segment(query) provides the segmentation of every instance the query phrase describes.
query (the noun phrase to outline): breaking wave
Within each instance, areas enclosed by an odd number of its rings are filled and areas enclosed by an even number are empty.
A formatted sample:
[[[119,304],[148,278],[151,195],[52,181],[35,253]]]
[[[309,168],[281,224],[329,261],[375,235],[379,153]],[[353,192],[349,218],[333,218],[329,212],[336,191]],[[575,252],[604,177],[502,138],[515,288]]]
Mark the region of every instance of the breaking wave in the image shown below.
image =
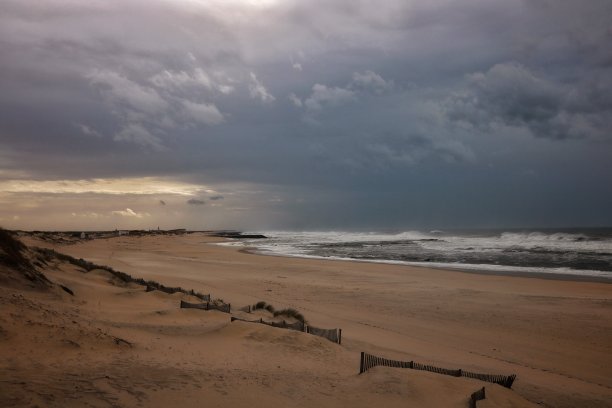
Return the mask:
[[[612,229],[572,229],[574,230],[520,231],[469,230],[459,231],[409,231],[392,233],[370,232],[302,232],[272,231],[263,233],[269,238],[236,243],[256,248],[260,252],[274,255],[356,260],[360,261],[407,264],[412,265],[501,273],[530,273],[587,276],[612,279]]]

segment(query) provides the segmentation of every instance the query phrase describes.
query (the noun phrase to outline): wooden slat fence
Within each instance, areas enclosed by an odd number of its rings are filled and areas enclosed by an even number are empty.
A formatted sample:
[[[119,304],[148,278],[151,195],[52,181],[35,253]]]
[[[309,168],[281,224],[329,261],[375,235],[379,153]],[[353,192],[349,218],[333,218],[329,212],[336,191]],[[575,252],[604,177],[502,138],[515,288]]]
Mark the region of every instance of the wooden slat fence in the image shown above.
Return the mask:
[[[298,331],[303,332],[305,331],[306,326],[304,323],[297,321],[299,322],[291,323],[287,323],[283,320],[282,322],[271,322],[270,325],[274,327],[284,328]]]
[[[157,290],[165,293],[172,294],[179,292],[192,296],[196,297],[203,301],[211,301],[211,295],[209,294],[205,295],[191,290],[187,291],[179,287],[179,288],[166,287],[155,282],[146,282],[146,292],[151,292]],[[140,279],[134,281],[140,284],[140,281],[145,282],[144,280]]]
[[[184,292],[185,294],[193,296],[199,298],[205,302],[210,302],[210,293],[207,295],[203,295],[200,293],[196,293],[193,291],[189,292]],[[147,287],[144,292],[152,292],[155,290],[161,290],[151,285],[147,285]],[[172,292],[170,290],[174,290],[174,288],[171,288],[168,290],[162,290],[162,292],[169,293],[176,293],[176,291]]]
[[[239,318],[232,316],[231,318],[231,322],[235,321],[239,321],[253,323],[261,323],[261,321],[259,320],[248,320]]]
[[[342,329],[335,328],[333,329],[324,329],[318,328],[308,325],[306,328],[306,332],[317,336],[323,337],[337,344],[341,344],[342,336]]]
[[[475,373],[467,371],[462,371],[462,376],[476,379],[487,382],[496,383],[501,385],[507,388],[511,388],[513,383],[516,378],[515,374],[507,376],[505,375],[495,375]]]
[[[484,387],[471,394],[469,404],[469,408],[476,408],[477,406],[477,401],[486,399],[485,398],[485,387]]]
[[[232,321],[237,320],[252,322],[257,322],[270,325],[275,327],[288,328],[295,330],[304,331],[310,334],[318,336],[323,337],[337,344],[341,344],[342,338],[342,329],[337,328],[333,329],[323,329],[311,326],[304,323],[298,322],[291,324],[295,327],[288,327],[289,324],[285,323],[267,322],[263,321],[263,319],[252,321],[235,318],[232,318]],[[253,308],[249,305],[238,310],[243,311],[251,314]]]
[[[303,332],[307,331],[305,329],[306,325],[302,322],[288,323],[284,320],[280,322],[270,322],[264,321],[262,317],[258,320],[248,320],[235,317],[231,317],[231,321],[240,321],[254,323],[258,323],[263,324],[274,327],[288,329]]]
[[[180,308],[192,308],[204,310],[218,310],[222,312],[229,313],[231,312],[231,304],[224,304],[226,303],[217,304],[209,302],[203,303],[191,303],[180,300]]]
[[[283,320],[282,322],[270,322],[264,321],[262,317],[258,320],[247,320],[235,317],[231,317],[231,321],[235,321],[235,320],[247,322],[264,324],[275,327],[290,329],[298,331],[306,332],[313,335],[323,337],[337,344],[341,344],[342,334],[342,329],[322,329],[307,325],[301,322],[287,323]]]
[[[447,369],[418,363],[411,361],[401,361],[388,359],[372,355],[362,351],[360,365],[360,374],[375,366],[381,366],[401,368],[407,368],[427,371],[451,376],[472,378],[487,382],[496,383],[501,385],[507,388],[511,388],[513,383],[517,375],[495,375],[475,373],[458,369]]]

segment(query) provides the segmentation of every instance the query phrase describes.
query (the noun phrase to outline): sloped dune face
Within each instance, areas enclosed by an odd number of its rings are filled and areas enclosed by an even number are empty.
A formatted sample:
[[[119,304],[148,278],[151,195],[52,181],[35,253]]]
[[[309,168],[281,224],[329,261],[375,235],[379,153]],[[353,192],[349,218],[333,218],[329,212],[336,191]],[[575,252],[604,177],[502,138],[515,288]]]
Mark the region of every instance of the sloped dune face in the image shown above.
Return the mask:
[[[62,406],[105,405],[163,407],[175,403],[188,407],[200,406],[203,399],[214,406],[258,407],[269,406],[301,407],[306,406],[336,407],[349,406],[363,407],[380,406],[399,407],[414,402],[414,406],[459,407],[479,385],[456,379],[379,367],[361,376],[356,373],[356,354],[326,340],[302,333],[243,322],[229,323],[227,317],[218,312],[171,310],[154,298],[149,314],[142,310],[142,299],[132,312],[141,318],[126,321],[125,316],[106,316],[104,298],[99,298],[91,304],[75,295],[76,301],[16,295],[8,309],[3,307],[2,322],[9,334],[0,338],[3,345],[1,359],[8,364],[0,370],[2,378],[12,378],[5,385],[0,401],[3,406]],[[108,301],[127,308],[134,299],[108,292]],[[105,312],[96,314],[97,301]],[[5,311],[20,317],[11,321]],[[530,406],[515,402],[514,406]]]
[[[42,265],[36,254],[32,252],[29,248],[16,238],[13,233],[0,228],[0,284],[7,286],[12,286],[18,288],[43,289],[50,287],[51,285],[49,281],[43,273],[37,270],[37,265]]]

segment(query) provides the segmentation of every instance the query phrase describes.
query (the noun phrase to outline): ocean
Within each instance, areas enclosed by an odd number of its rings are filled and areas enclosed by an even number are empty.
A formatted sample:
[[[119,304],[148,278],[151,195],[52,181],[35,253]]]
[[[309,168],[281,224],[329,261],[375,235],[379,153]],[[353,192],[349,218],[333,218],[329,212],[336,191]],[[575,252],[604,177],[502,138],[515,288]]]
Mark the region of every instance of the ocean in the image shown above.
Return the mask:
[[[237,241],[229,244],[253,248],[260,253],[272,255],[401,264],[487,273],[520,274],[541,274],[563,276],[572,275],[571,278],[582,279],[612,280],[612,228],[595,228],[591,229],[489,230],[412,231],[393,233],[367,232],[299,232],[273,231],[261,232],[268,238]]]

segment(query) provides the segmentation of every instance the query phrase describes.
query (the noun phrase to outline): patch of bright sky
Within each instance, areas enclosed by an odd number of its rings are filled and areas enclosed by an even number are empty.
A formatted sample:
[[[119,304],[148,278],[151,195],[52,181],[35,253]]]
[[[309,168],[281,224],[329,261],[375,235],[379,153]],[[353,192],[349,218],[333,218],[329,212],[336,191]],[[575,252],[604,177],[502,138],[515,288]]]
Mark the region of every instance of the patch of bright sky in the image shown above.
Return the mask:
[[[280,2],[279,0],[181,0],[181,2],[189,6],[217,6],[240,7],[257,7],[262,8],[274,6]],[[179,3],[175,0],[169,1],[174,4]]]
[[[194,196],[203,192],[210,193],[216,192],[206,186],[177,181],[165,178],[147,177],[125,178],[105,179],[101,178],[77,180],[12,180],[0,181],[0,191],[7,193],[35,193],[58,194],[77,194],[88,193],[118,195],[126,194],[143,195],[151,195],[155,194],[189,196]]]

